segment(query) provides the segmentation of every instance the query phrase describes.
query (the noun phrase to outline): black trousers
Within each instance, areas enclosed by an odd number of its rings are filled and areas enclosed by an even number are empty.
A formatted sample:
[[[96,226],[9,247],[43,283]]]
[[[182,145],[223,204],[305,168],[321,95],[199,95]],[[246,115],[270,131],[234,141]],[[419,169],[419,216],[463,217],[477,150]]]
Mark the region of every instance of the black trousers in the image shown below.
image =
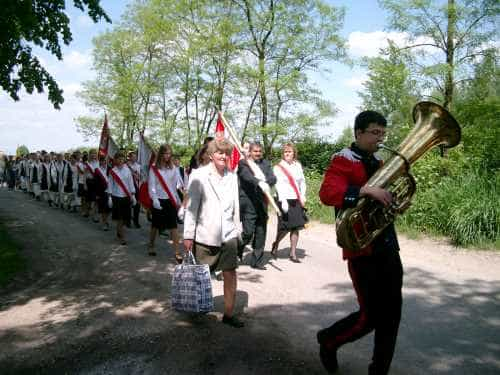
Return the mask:
[[[332,349],[336,349],[348,342],[353,342],[374,330],[375,332],[372,362],[369,367],[369,375],[387,374],[389,370],[394,353],[401,315],[402,301],[402,289],[403,271],[399,252],[381,250],[370,256],[362,256],[348,261],[349,273],[358,298],[359,310],[338,321],[326,329],[326,339],[323,344]]]
[[[251,266],[258,266],[262,259],[264,254],[264,249],[267,231],[267,214],[258,211],[248,202],[240,202],[240,215],[242,223],[242,227],[243,231],[242,236],[242,243],[239,244],[238,251],[238,256],[242,256],[245,246],[251,242],[253,249],[251,263],[250,261]]]

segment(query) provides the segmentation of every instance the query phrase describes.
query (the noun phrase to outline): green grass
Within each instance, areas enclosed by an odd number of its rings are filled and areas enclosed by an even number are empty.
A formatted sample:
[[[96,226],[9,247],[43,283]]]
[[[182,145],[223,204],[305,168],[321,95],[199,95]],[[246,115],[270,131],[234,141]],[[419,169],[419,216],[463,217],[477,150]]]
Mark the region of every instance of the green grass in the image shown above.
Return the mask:
[[[11,279],[19,272],[25,267],[25,263],[19,252],[19,247],[12,239],[8,234],[6,228],[0,224],[0,287],[3,287],[8,284]]]
[[[426,189],[424,184],[418,185],[416,195],[409,210],[397,219],[398,231],[413,239],[426,235],[449,238],[453,244],[463,247],[475,247],[485,249],[500,250],[500,172],[486,173],[482,171],[465,171],[459,176],[449,176],[441,178],[439,182]],[[308,214],[311,219],[326,223],[334,223],[333,208],[322,205],[317,195],[323,178],[322,174],[316,171],[305,170],[307,189],[307,202]]]

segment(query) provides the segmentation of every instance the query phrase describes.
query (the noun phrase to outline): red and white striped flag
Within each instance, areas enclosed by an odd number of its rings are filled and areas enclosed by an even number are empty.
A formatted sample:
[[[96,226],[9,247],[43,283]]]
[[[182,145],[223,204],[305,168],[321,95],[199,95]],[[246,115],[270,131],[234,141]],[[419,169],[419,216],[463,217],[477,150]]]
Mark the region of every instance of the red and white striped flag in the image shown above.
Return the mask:
[[[107,114],[105,116],[103,127],[101,133],[99,147],[99,156],[103,156],[112,159],[118,150],[118,147],[112,138],[110,134],[108,123]]]
[[[229,169],[234,171],[238,165],[241,156],[236,146],[234,146],[228,164]],[[220,139],[225,137],[225,128],[221,117],[219,113],[216,125],[215,133],[215,137],[216,139]]]
[[[138,162],[141,167],[140,176],[139,201],[144,207],[149,208],[152,206],[151,198],[150,198],[148,190],[148,180],[150,167],[154,163],[155,159],[155,153],[152,149],[147,143],[144,138],[143,133],[140,133],[138,152]]]

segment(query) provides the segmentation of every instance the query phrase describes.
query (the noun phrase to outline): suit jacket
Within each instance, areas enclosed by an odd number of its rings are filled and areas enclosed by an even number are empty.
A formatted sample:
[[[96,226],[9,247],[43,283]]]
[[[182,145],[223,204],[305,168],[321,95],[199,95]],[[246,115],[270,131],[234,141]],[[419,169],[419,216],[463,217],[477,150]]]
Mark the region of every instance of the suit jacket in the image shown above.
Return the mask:
[[[267,218],[267,205],[265,197],[262,191],[258,185],[259,180],[255,177],[246,160],[242,159],[238,165],[239,191],[242,213],[242,217],[245,213],[245,211],[252,211],[260,217],[263,218]],[[270,188],[275,185],[277,180],[273,172],[270,162],[264,159],[261,159],[254,162],[262,171]]]
[[[188,203],[185,214],[184,221],[184,239],[193,239],[197,242],[205,245],[218,247],[222,245],[222,202],[229,200],[233,202],[233,208],[232,217],[235,228],[234,233],[234,238],[238,237],[241,232],[241,226],[239,212],[238,182],[236,174],[227,171],[230,185],[229,193],[220,189],[220,177],[212,163],[194,170],[190,176],[188,188]]]

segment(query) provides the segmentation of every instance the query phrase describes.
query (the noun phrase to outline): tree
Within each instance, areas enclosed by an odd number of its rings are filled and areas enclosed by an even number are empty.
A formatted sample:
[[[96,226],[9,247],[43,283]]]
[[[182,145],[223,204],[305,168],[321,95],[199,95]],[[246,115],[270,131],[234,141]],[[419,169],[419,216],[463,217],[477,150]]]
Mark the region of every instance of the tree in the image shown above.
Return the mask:
[[[402,48],[415,52],[412,64],[417,76],[424,80],[424,87],[431,91],[436,90],[441,94],[439,100],[447,110],[452,107],[455,86],[471,77],[472,72],[470,66],[479,58],[495,48],[491,43],[498,34],[498,16],[500,12],[500,3],[496,0],[458,0],[448,0],[444,2],[436,0],[379,0],[382,7],[387,9],[391,14],[390,23],[393,28],[408,34],[410,44]]]
[[[307,84],[306,72],[319,69],[322,62],[340,59],[345,55],[344,42],[338,34],[343,22],[344,11],[329,5],[322,1],[306,2],[299,0],[234,0],[243,13],[243,21],[246,31],[243,38],[244,48],[251,54],[247,57],[250,65],[257,67],[252,74],[255,78],[259,102],[259,130],[266,154],[270,154],[275,140],[280,136],[287,134],[288,125],[301,117],[293,116],[287,120],[282,117],[287,113],[301,112],[304,126],[310,123],[303,115],[304,108],[315,102],[319,103],[312,87]],[[322,101],[322,108],[327,108]]]
[[[368,109],[375,110],[381,113],[386,117],[391,128],[388,143],[391,146],[397,146],[407,133],[413,124],[412,113],[412,109],[420,96],[417,90],[417,82],[411,77],[411,73],[404,62],[409,58],[408,51],[401,51],[391,42],[388,48],[384,52],[385,55],[366,59],[366,63],[368,70],[368,78],[363,84],[365,91],[357,93],[362,99],[362,109]]]
[[[29,149],[24,145],[20,145],[22,146],[18,146],[16,150],[16,155],[17,157],[21,156],[25,156],[29,154]]]
[[[18,92],[23,86],[30,95],[36,89],[40,94],[46,87],[48,91],[48,98],[55,108],[59,109],[64,100],[63,93],[52,76],[40,63],[38,59],[32,52],[32,44],[44,48],[61,60],[62,56],[60,41],[67,45],[72,41],[72,36],[69,26],[69,19],[65,12],[65,0],[42,1],[38,0],[27,1],[21,0],[2,1],[2,11],[0,15],[0,74],[0,85],[15,101],[19,100]],[[102,18],[111,23],[111,21],[99,4],[101,0],[73,0],[74,6],[82,11],[86,12],[95,23]]]

